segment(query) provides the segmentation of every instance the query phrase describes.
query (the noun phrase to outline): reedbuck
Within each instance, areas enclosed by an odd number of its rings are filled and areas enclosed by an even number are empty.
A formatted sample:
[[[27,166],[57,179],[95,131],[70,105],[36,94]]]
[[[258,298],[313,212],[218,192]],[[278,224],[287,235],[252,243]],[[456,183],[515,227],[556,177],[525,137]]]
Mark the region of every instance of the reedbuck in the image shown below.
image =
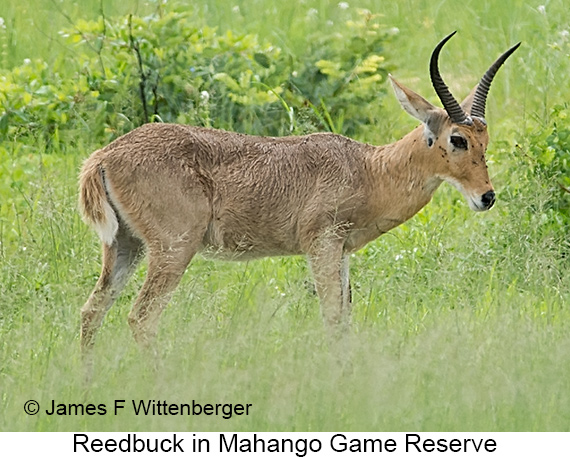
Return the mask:
[[[438,55],[453,33],[439,43],[431,55],[430,74],[433,86],[444,108],[439,108],[391,78],[396,95],[403,109],[422,123],[396,143],[382,146],[363,144],[339,135],[326,133],[277,138],[252,136],[218,130],[179,125],[153,123],[139,127],[92,154],[85,162],[80,175],[80,205],[84,218],[97,232],[103,243],[102,272],[94,290],[81,311],[81,344],[84,355],[89,353],[104,316],[124,287],[145,252],[148,257],[148,274],[128,318],[134,337],[142,346],[149,346],[157,332],[159,316],[192,258],[199,252],[211,257],[238,260],[281,255],[306,255],[311,266],[324,320],[329,326],[348,321],[351,304],[349,277],[349,255],[410,218],[429,202],[435,191],[444,180],[451,183],[462,193],[473,211],[486,211],[494,205],[495,195],[488,174],[485,159],[488,136],[485,119],[485,103],[490,85],[498,69],[520,44],[515,45],[498,58],[468,97],[460,105],[452,95],[438,72]]]

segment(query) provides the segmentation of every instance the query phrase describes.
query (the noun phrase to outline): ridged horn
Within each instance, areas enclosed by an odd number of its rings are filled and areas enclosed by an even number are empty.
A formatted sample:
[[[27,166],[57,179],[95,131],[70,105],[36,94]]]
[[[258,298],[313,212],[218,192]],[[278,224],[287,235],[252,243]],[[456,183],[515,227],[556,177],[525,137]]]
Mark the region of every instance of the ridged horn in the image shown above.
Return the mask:
[[[522,44],[519,42],[504,53],[494,62],[484,75],[478,85],[474,95],[471,111],[471,115],[484,119],[485,117],[485,111],[486,101],[490,86],[496,73],[509,56]]]
[[[430,61],[430,75],[433,86],[446,112],[454,123],[464,123],[467,119],[467,115],[453,96],[444,82],[440,74],[438,66],[438,60],[441,49],[452,36],[456,34],[456,30],[440,42],[433,51]]]

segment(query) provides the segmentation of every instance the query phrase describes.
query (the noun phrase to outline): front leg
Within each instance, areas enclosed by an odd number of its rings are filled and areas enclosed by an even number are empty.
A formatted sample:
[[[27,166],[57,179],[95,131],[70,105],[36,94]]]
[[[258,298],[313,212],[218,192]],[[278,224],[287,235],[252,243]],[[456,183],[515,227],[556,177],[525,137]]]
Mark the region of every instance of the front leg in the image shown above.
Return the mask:
[[[351,306],[351,296],[349,274],[349,255],[343,252],[344,239],[326,239],[318,242],[308,257],[321,305],[321,313],[326,325],[330,327],[336,327],[340,324],[348,324],[350,320]]]

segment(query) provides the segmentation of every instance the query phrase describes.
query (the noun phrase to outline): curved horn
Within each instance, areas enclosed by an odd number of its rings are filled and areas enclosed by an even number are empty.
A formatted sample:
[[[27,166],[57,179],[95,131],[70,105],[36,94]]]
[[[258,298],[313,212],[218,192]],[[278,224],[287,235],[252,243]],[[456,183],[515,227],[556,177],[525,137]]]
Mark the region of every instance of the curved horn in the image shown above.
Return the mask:
[[[522,44],[520,42],[509,49],[498,58],[487,71],[482,78],[476,89],[471,110],[471,115],[484,119],[485,115],[485,108],[488,92],[493,79],[498,70],[510,55]]]
[[[440,51],[445,44],[456,32],[453,32],[442,40],[436,47],[431,55],[430,64],[430,75],[433,86],[436,92],[451,120],[455,123],[464,123],[467,119],[467,115],[453,96],[444,82],[440,74],[438,67],[438,59]]]

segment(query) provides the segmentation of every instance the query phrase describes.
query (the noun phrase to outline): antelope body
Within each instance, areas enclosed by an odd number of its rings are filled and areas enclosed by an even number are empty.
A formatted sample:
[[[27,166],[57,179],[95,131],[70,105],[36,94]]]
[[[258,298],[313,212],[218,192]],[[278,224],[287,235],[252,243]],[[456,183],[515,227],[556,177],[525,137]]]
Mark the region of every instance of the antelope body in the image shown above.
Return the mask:
[[[268,138],[173,124],[148,124],[134,130],[94,153],[86,161],[80,174],[80,206],[85,219],[95,228],[103,242],[102,273],[93,292],[82,309],[81,340],[83,352],[88,353],[104,317],[145,252],[148,257],[148,275],[129,315],[129,323],[136,340],[144,346],[149,345],[156,334],[160,313],[194,255],[200,252],[207,256],[238,260],[277,255],[307,255],[312,270],[324,320],[331,325],[348,320],[351,300],[348,272],[348,255],[411,217],[429,202],[434,192],[443,181],[448,181],[462,192],[473,210],[486,211],[494,204],[494,192],[488,176],[484,155],[488,141],[484,112],[487,93],[494,74],[518,45],[503,54],[487,72],[479,84],[461,105],[456,102],[441,79],[437,66],[439,51],[452,34],[440,43],[432,55],[430,70],[433,83],[445,109],[438,108],[392,79],[396,94],[404,109],[423,123],[396,143],[382,146],[363,144],[339,135],[322,133],[296,137]]]

